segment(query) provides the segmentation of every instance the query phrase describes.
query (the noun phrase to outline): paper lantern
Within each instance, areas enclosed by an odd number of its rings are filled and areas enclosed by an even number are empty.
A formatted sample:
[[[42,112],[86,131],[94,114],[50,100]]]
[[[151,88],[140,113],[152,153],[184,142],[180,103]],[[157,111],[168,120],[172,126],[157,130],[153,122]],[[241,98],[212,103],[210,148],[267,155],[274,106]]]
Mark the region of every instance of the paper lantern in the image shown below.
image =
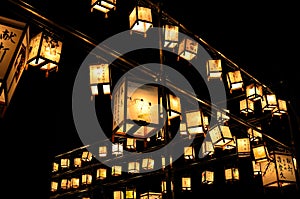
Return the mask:
[[[159,90],[157,86],[144,84],[142,82],[134,81],[128,78],[124,78],[122,82],[115,88],[112,96],[113,104],[113,135],[117,136],[128,135],[139,138],[146,138],[152,136],[156,131],[159,127],[160,118],[159,115],[160,111],[158,91]]]
[[[20,79],[22,77],[24,69],[26,68],[26,63],[28,58],[29,48],[29,26],[25,23],[11,19],[0,16],[0,79],[0,118],[4,117],[6,111],[9,105],[17,87]]]
[[[31,38],[30,43],[30,49],[27,64],[32,67],[39,68],[44,71],[45,71],[46,75],[47,78],[50,71],[58,71],[58,63],[59,65],[62,49],[62,44],[63,44],[54,34],[46,32],[41,32]]]
[[[167,24],[163,26],[164,38],[164,47],[173,49],[175,47],[178,45],[179,35],[179,31],[178,33],[179,27],[174,25]]]
[[[198,43],[195,41],[189,38],[184,38],[180,43],[178,49],[178,53],[179,57],[183,58],[187,60],[191,60],[195,57],[196,57],[198,50]]]
[[[215,59],[217,60],[207,60],[206,66],[207,72],[207,76],[208,80],[213,79],[220,79],[221,81],[222,77],[222,69],[221,60],[219,59]]]
[[[95,9],[100,11],[104,13],[105,14],[105,18],[109,17],[108,16],[108,12],[112,10],[115,10],[116,8],[116,0],[91,0],[91,12],[95,11],[93,10]]]
[[[143,34],[146,38],[146,33],[148,29],[152,27],[152,13],[151,9],[146,7],[140,6],[135,6],[129,16],[129,23],[131,31],[141,34]]]
[[[103,94],[110,94],[111,92],[110,86],[111,78],[110,73],[110,69],[108,64],[93,64],[95,65],[90,65],[89,69],[90,71],[90,83],[92,95],[98,95],[99,93],[99,92],[98,88],[101,87],[103,88],[101,89]]]
[[[209,129],[208,133],[214,147],[219,147],[223,148],[223,147],[234,139],[232,136],[229,126],[223,125],[215,125],[215,126],[210,129]]]
[[[266,188],[278,187],[281,188],[288,186],[296,185],[297,180],[296,179],[296,172],[295,167],[293,161],[293,156],[290,154],[277,151],[273,151],[269,153],[272,160],[266,161],[261,163],[262,174],[262,178],[263,186]]]
[[[226,76],[229,89],[230,93],[233,93],[231,92],[238,90],[242,90],[243,92],[244,88],[244,83],[242,78],[241,71],[239,70],[234,70],[236,71],[231,71],[227,73],[227,76]]]

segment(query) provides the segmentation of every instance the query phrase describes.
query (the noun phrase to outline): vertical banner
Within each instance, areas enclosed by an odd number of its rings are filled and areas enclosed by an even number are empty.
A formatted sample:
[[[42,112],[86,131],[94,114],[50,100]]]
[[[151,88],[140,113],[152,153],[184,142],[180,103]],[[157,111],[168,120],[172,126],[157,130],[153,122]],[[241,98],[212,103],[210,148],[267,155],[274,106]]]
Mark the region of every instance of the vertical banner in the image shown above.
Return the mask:
[[[4,117],[5,112],[10,102],[25,68],[26,62],[28,57],[29,31],[29,26],[25,23],[4,17],[0,16],[0,117]]]

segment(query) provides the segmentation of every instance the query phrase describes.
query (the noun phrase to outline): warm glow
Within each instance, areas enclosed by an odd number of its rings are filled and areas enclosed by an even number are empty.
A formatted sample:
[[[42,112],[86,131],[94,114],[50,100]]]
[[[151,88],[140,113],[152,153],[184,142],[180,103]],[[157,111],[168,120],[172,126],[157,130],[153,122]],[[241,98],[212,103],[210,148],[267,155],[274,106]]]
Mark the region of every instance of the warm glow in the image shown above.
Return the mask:
[[[97,169],[97,171],[96,178],[101,180],[106,179],[107,175],[107,169],[103,168],[101,168]]]
[[[246,98],[247,98],[254,101],[260,100],[262,98],[263,92],[262,86],[255,83],[253,83],[249,85],[246,88]]]
[[[227,80],[228,86],[229,88],[231,93],[235,90],[244,90],[244,85],[242,77],[241,72],[240,70],[235,70],[237,71],[232,71],[227,73]]]
[[[277,102],[276,95],[274,94],[266,94],[266,96],[265,94],[261,100],[261,104],[263,112],[264,111],[270,111],[275,110],[273,109],[277,107]]]
[[[124,199],[124,195],[123,191],[114,191],[113,194],[113,199]]]
[[[198,42],[195,41],[191,39],[187,38],[184,38],[180,43],[178,49],[178,55],[183,58],[187,60],[191,60],[195,57],[196,57],[198,50]]]
[[[139,162],[129,162],[128,165],[128,173],[139,173],[140,169],[140,165]]]
[[[219,125],[217,125],[215,126],[209,130],[209,135],[211,140],[214,147],[220,147],[222,148],[227,144],[233,140],[229,126]]]
[[[267,161],[268,159],[268,154],[266,146],[262,145],[256,145],[258,146],[253,146],[252,149],[255,161],[258,162]]]
[[[107,155],[107,146],[99,146],[99,157],[106,157]]]
[[[191,146],[187,147],[184,147],[184,158],[187,159],[194,159],[195,157],[195,155],[194,148]]]
[[[154,159],[150,158],[144,158],[142,161],[142,168],[146,170],[150,170],[154,168]]]
[[[150,8],[143,7],[139,6],[136,6],[133,10],[129,16],[129,21],[130,29],[136,32],[145,34],[150,27],[152,27],[152,12]]]
[[[118,176],[122,174],[122,166],[118,166],[116,165],[111,167],[113,168],[111,169],[112,173],[111,172],[112,176]]]
[[[198,110],[194,111],[187,111],[186,113],[186,117],[188,133],[192,135],[199,134],[203,134],[204,132],[203,123],[202,119],[203,115],[202,111]]]
[[[179,27],[177,26],[175,26],[167,24],[164,27],[164,37],[165,35],[164,42],[164,47],[173,48],[176,46],[177,46],[178,42],[178,38],[179,38],[178,36],[179,32],[178,34]]]
[[[81,167],[82,159],[80,158],[74,158],[74,167]]]
[[[201,182],[207,184],[213,184],[214,180],[214,172],[212,171],[203,171],[202,174],[202,178]]]
[[[241,100],[240,103],[240,112],[245,114],[247,115],[249,113],[253,113],[254,111],[254,103],[253,101],[248,99],[248,98]]]
[[[82,174],[82,184],[87,184],[85,185],[90,184],[92,183],[92,175],[90,174]]]
[[[206,66],[207,72],[207,74],[208,80],[213,79],[221,79],[222,73],[222,69],[221,60],[219,59],[215,59],[217,60],[207,60]]]
[[[182,177],[182,190],[191,190],[191,178],[189,177]]]

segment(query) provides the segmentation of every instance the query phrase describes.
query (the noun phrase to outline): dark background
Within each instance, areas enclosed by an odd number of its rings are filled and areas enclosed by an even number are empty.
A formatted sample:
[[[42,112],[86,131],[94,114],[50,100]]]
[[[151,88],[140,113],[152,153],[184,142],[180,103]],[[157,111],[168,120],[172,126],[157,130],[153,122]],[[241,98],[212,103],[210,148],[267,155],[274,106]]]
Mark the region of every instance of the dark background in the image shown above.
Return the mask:
[[[298,35],[299,12],[296,12],[297,5],[288,1],[276,3],[272,1],[264,3],[251,1],[244,1],[236,3],[209,1],[193,1],[183,5],[179,1],[166,0],[162,1],[163,10],[228,58],[269,87],[277,94],[290,102],[294,112],[290,113],[294,123],[295,138],[299,139],[300,96],[299,92],[298,51],[299,39]],[[82,145],[73,123],[71,102],[72,98],[72,88],[77,71],[92,46],[62,30],[50,27],[64,39],[61,61],[58,72],[50,74],[46,79],[45,74],[30,68],[24,72],[16,91],[5,115],[0,121],[0,130],[2,137],[3,164],[9,175],[6,179],[11,188],[17,186],[23,197],[36,196],[40,198],[47,198],[49,191],[48,181],[51,161],[54,156]],[[88,0],[66,1],[48,0],[44,1],[34,0],[25,1],[44,16],[62,27],[71,27],[87,35],[97,44],[116,33],[128,29],[128,15],[131,7],[136,1],[118,0],[121,8],[113,12],[105,19],[103,13],[90,13]],[[34,22],[38,18],[16,5],[15,1],[3,0],[0,6],[0,15],[26,21],[32,24],[31,34],[38,33],[43,25]],[[155,3],[160,1],[151,1]]]

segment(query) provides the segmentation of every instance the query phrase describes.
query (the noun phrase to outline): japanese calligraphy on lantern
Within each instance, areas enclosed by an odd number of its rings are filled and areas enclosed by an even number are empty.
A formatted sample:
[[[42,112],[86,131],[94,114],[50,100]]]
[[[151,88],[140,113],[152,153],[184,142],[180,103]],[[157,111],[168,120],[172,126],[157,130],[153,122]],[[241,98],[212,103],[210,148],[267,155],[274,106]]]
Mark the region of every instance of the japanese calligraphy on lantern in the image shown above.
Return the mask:
[[[275,154],[274,157],[274,161],[270,162],[264,162],[261,164],[262,168],[262,175],[263,185],[266,186],[278,186],[280,183],[282,187],[283,186],[296,181],[295,169],[293,163],[292,157],[291,155],[281,154]]]
[[[18,29],[8,26],[0,24],[0,79],[4,79],[5,74],[8,69],[10,63],[18,44],[22,34],[23,30]]]

